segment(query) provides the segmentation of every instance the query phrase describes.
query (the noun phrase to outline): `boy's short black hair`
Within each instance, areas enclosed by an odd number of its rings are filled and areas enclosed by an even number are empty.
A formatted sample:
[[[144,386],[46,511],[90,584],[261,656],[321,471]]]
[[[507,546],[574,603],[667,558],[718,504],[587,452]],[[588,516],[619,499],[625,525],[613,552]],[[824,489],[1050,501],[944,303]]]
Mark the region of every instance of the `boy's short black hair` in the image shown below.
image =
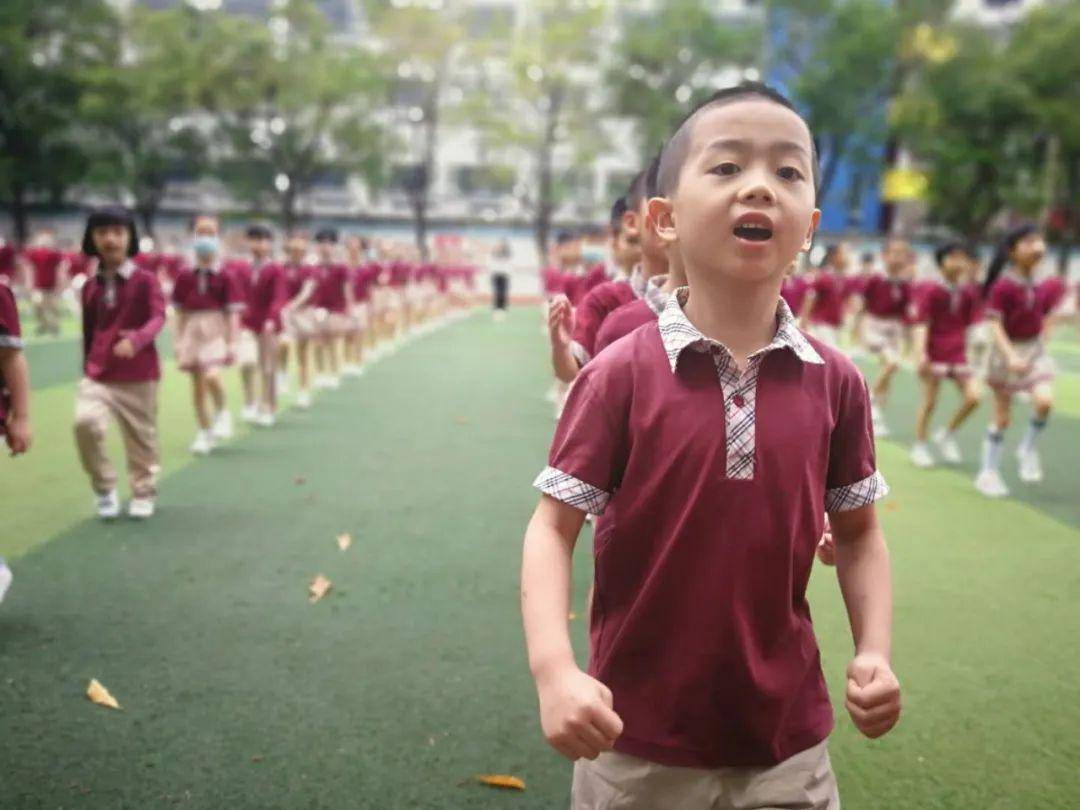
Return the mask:
[[[578,238],[578,234],[569,230],[559,230],[555,236],[555,241],[557,245],[562,245],[573,241]]]
[[[586,238],[595,238],[602,237],[606,234],[603,226],[596,223],[588,223],[581,228],[581,235]]]
[[[661,155],[659,152],[653,159],[645,171],[645,190],[646,198],[649,199],[660,195],[659,186],[659,175],[661,160]]]
[[[128,257],[134,257],[139,251],[139,243],[137,230],[134,218],[130,211],[120,205],[108,205],[93,209],[89,214],[84,232],[82,243],[82,250],[85,255],[92,257],[100,257],[93,239],[93,232],[94,228],[116,225],[124,226],[128,229],[129,239],[127,250]]]
[[[806,121],[789,99],[773,87],[761,82],[745,81],[737,85],[719,90],[691,111],[680,123],[661,151],[658,178],[658,191],[661,196],[670,196],[678,185],[678,179],[689,152],[694,120],[703,110],[748,98],[759,98],[774,102],[798,115],[801,120]],[[817,146],[810,131],[812,178],[816,202],[820,172]]]
[[[978,253],[974,246],[970,244],[958,241],[951,241],[941,245],[935,249],[934,255],[935,261],[938,267],[943,267],[944,260],[950,254],[958,251],[963,253],[971,259],[978,260]]]
[[[323,228],[316,232],[314,239],[316,243],[335,244],[338,242],[338,233],[336,229],[332,228]]]
[[[824,267],[831,266],[836,256],[840,249],[840,245],[835,243],[825,245],[825,249],[819,264],[819,267]]]
[[[874,253],[871,251],[865,251],[860,255],[860,259],[862,263],[870,263],[874,261],[875,257]]]
[[[623,216],[628,209],[625,196],[621,196],[615,200],[611,209],[609,222],[613,233],[617,234],[621,232],[622,226],[622,220]]]
[[[253,223],[248,226],[246,230],[246,236],[250,239],[262,239],[273,240],[273,234],[271,230],[267,225],[260,223]]]
[[[625,196],[628,210],[638,211],[644,199],[646,199],[647,191],[646,185],[647,181],[648,167],[639,172],[631,182]]]

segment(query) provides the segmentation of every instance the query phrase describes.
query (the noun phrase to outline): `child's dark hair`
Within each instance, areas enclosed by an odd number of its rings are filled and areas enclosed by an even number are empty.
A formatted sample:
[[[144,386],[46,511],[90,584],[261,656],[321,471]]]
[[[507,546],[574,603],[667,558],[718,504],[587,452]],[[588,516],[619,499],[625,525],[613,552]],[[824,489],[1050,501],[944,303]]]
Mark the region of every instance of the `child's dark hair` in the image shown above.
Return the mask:
[[[605,232],[603,226],[596,223],[588,223],[581,228],[581,235],[586,238],[599,238],[604,236]]]
[[[818,266],[821,268],[832,266],[836,255],[840,250],[840,245],[835,243],[826,245],[824,253]]]
[[[950,241],[939,246],[934,253],[935,262],[939,268],[943,267],[943,264],[947,256],[955,252],[961,252],[973,260],[978,260],[978,253],[974,246],[968,243],[957,241]]]
[[[622,220],[623,216],[627,210],[627,204],[625,196],[621,196],[617,198],[612,206],[609,220],[611,228],[614,234],[620,233],[622,228]]]
[[[1017,243],[1026,236],[1039,232],[1038,227],[1032,223],[1024,223],[1009,230],[998,245],[988,267],[983,286],[983,293],[987,293],[1009,262],[1011,252]]]
[[[864,251],[860,256],[861,263],[865,264],[874,262],[875,256],[872,251]]]
[[[246,230],[246,236],[250,239],[259,239],[272,240],[273,236],[272,230],[266,225],[261,223],[251,223]]]
[[[562,230],[557,232],[555,238],[556,245],[562,245],[573,241],[578,238],[578,234],[569,230]]]
[[[338,233],[336,229],[332,228],[323,228],[316,232],[314,239],[317,243],[332,244],[336,244],[338,241]]]
[[[661,151],[658,179],[659,195],[670,196],[678,186],[678,179],[689,152],[694,120],[703,110],[748,98],[757,98],[771,101],[795,113],[801,120],[806,121],[789,99],[773,87],[761,82],[745,81],[737,85],[719,90],[691,111],[680,123]],[[811,170],[816,203],[820,171],[817,147],[811,131]]]
[[[661,161],[661,155],[659,152],[653,159],[645,171],[645,193],[647,199],[660,195],[659,184],[659,176]]]

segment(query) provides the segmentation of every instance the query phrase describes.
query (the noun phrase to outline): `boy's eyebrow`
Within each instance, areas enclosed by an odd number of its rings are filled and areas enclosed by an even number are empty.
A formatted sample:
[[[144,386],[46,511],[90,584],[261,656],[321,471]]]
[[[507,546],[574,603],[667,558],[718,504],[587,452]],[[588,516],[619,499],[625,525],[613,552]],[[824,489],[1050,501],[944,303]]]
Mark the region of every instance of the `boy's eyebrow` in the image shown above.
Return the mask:
[[[745,139],[719,138],[707,145],[703,152],[725,149],[746,150],[752,146],[751,142]],[[803,145],[795,141],[781,140],[770,143],[767,148],[769,152],[785,152],[798,151],[809,157],[809,150]]]

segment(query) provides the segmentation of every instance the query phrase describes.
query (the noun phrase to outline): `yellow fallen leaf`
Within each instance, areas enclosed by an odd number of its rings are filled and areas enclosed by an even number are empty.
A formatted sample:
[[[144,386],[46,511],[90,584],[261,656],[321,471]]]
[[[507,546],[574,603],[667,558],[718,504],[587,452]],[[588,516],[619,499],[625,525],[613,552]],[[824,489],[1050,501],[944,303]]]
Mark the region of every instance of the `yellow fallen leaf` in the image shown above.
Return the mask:
[[[314,604],[323,598],[332,587],[331,581],[321,574],[318,574],[312,581],[309,586],[309,603]]]
[[[575,620],[578,618],[578,614],[575,612],[570,612],[568,615],[568,619],[571,621]]]
[[[90,700],[96,704],[113,709],[121,709],[119,703],[101,683],[95,679],[91,679],[87,688],[86,695]]]
[[[481,783],[491,787],[524,791],[526,788],[524,781],[519,778],[513,776],[499,775],[476,775],[476,780]]]
[[[350,533],[342,533],[337,536],[337,544],[340,550],[343,551],[347,550],[352,544],[352,538]]]

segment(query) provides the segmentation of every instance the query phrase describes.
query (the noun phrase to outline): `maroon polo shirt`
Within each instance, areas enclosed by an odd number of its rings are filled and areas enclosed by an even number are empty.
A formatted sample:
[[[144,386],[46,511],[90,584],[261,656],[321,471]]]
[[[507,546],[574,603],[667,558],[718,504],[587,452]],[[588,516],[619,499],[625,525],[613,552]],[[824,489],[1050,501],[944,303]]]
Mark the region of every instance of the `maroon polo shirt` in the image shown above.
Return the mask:
[[[1045,318],[1061,302],[1055,286],[1035,284],[1031,279],[1024,279],[1011,270],[1000,276],[989,289],[986,299],[985,312],[987,317],[1001,319],[1006,335],[1012,340],[1025,341],[1034,340],[1041,335]]]
[[[297,297],[308,279],[314,278],[314,268],[308,265],[298,265],[286,263],[283,267],[288,300],[292,300]],[[307,306],[317,305],[317,288],[309,300]]]
[[[780,295],[787,303],[792,312],[797,316],[801,313],[804,301],[809,290],[810,286],[807,280],[802,276],[786,276],[783,280]]]
[[[284,270],[280,265],[273,263],[266,263],[252,268],[245,309],[241,321],[243,327],[257,333],[263,332],[267,323],[271,323],[275,332],[281,332],[280,312],[290,298]]]
[[[848,292],[847,285],[843,276],[836,271],[827,268],[823,268],[816,272],[810,284],[810,288],[814,295],[809,316],[810,323],[821,323],[839,328],[843,324],[844,304]]]
[[[618,308],[635,300],[637,297],[628,279],[600,284],[589,291],[574,311],[574,325],[571,348],[573,355],[580,365],[584,365],[596,352],[596,337],[602,324],[607,317]]]
[[[328,265],[320,265],[315,268],[315,276],[318,287],[315,294],[316,305],[334,313],[345,313],[347,308],[346,287],[349,283],[349,270],[347,265],[335,263]]]
[[[656,276],[647,280],[644,292],[641,298],[617,309],[606,318],[600,328],[596,337],[594,354],[597,354],[608,346],[646,324],[655,322],[668,300],[668,295],[662,289],[666,282],[668,276]]]
[[[64,258],[63,254],[59,251],[51,248],[41,246],[27,249],[24,253],[24,257],[31,265],[33,272],[32,284],[35,290],[44,291],[55,291],[59,282],[59,268]]]
[[[15,298],[7,283],[0,281],[0,349],[10,349],[21,350],[23,346],[19,316]],[[10,393],[1,373],[0,376],[0,435],[4,435],[7,417],[10,409]]]
[[[969,285],[950,286],[940,282],[930,282],[920,290],[916,311],[916,321],[927,325],[927,358],[930,362],[954,366],[966,364],[967,329],[975,322],[979,306],[977,291]]]
[[[911,297],[911,283],[905,279],[891,278],[883,274],[873,274],[865,279],[861,292],[866,312],[874,317],[891,320],[905,320]]]
[[[243,308],[243,297],[241,289],[233,273],[208,269],[194,269],[185,266],[176,278],[172,295],[172,302],[178,309],[188,312],[238,310]]]
[[[706,339],[686,320],[680,299],[673,295],[657,323],[643,326],[590,361],[574,383],[537,488],[563,502],[604,517],[595,537],[595,593],[591,625],[591,674],[610,688],[625,728],[615,745],[617,751],[667,765],[705,768],[773,765],[822,741],[832,729],[832,714],[805,591],[826,512],[868,506],[888,491],[876,468],[869,397],[862,374],[843,354],[799,332],[785,303],[778,304],[776,337],[738,372],[722,345]]]
[[[83,323],[84,373],[92,379],[103,382],[139,382],[160,379],[160,367],[154,339],[165,323],[165,299],[155,275],[127,261],[111,279],[102,270],[89,279],[82,289]],[[125,337],[131,339],[136,351],[132,358],[120,358],[113,353],[114,346]]]

